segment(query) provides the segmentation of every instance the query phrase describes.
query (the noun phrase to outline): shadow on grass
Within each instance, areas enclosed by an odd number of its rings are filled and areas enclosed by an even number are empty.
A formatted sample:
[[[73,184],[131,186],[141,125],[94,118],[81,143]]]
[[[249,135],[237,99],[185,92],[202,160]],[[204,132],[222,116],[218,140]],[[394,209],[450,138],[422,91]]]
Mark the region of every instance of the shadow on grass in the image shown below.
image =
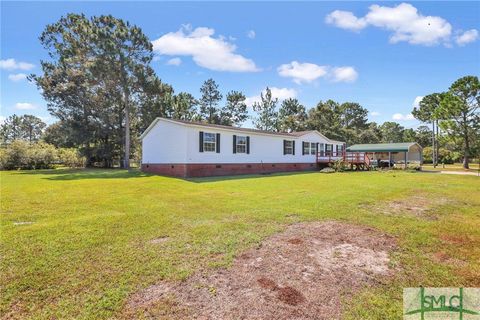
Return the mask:
[[[121,169],[101,169],[97,168],[79,169],[65,169],[60,169],[36,170],[20,171],[21,174],[32,175],[47,175],[43,179],[51,180],[55,181],[70,180],[95,179],[120,179],[139,178],[143,177],[154,176],[151,174],[142,172],[138,169],[132,169],[129,171]]]
[[[160,176],[155,174],[142,172],[138,169],[132,169],[129,171],[121,169],[102,169],[98,168],[76,169],[60,168],[62,169],[31,170],[19,171],[20,174],[31,175],[44,175],[43,179],[55,181],[81,180],[86,179],[125,179]],[[313,171],[289,172],[282,172],[258,174],[242,175],[218,176],[195,178],[189,178],[167,177],[173,179],[193,183],[205,183],[227,181],[234,180],[255,179],[269,177],[275,177],[292,176],[318,173],[318,171],[311,170]]]
[[[197,178],[184,178],[183,180],[190,182],[197,183],[201,183],[216,182],[233,180],[254,179],[269,177],[273,177],[292,176],[297,175],[314,174],[319,172],[312,170],[311,171],[291,172],[283,172],[269,173],[259,174],[241,175],[221,176],[217,176]]]

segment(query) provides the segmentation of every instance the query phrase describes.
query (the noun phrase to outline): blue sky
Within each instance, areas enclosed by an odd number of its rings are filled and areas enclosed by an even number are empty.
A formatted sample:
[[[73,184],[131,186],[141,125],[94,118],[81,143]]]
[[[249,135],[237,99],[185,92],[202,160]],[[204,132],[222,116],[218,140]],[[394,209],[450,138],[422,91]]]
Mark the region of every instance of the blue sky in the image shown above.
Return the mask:
[[[174,87],[175,92],[186,91],[198,97],[201,84],[210,77],[216,80],[224,94],[231,90],[242,90],[250,102],[255,101],[266,86],[272,87],[279,98],[295,96],[309,109],[321,100],[332,99],[340,102],[351,101],[358,102],[370,111],[369,119],[380,123],[394,119],[407,127],[415,127],[420,123],[408,116],[416,98],[434,92],[446,90],[451,83],[463,75],[480,75],[480,2],[264,2],[260,3],[200,2],[1,2],[1,114],[3,118],[12,114],[34,114],[51,123],[56,120],[49,116],[45,102],[34,85],[25,80],[23,74],[40,73],[40,60],[48,58],[38,39],[46,24],[53,23],[63,15],[72,12],[90,15],[113,14],[141,27],[146,35],[154,42],[156,57],[152,65],[161,79]]]

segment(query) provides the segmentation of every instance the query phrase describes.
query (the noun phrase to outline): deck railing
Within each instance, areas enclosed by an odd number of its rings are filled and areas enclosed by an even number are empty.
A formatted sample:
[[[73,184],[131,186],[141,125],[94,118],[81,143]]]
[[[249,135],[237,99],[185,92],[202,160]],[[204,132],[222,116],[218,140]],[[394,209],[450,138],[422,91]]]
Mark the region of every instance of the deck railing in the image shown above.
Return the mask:
[[[362,152],[347,152],[325,151],[321,151],[317,153],[317,162],[324,163],[330,163],[339,160],[343,160],[344,162],[356,164],[364,164],[368,166],[370,165],[370,160],[366,153]]]

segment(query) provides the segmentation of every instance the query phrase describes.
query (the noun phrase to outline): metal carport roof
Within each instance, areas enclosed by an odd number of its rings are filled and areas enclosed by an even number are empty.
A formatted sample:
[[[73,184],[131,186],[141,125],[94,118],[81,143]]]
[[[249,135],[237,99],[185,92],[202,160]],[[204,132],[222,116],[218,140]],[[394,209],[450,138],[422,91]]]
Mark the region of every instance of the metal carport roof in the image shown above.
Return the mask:
[[[404,143],[392,143],[370,144],[358,144],[350,146],[346,150],[350,152],[408,152],[411,146],[416,145],[421,149],[421,148],[417,143],[413,142],[408,142]]]

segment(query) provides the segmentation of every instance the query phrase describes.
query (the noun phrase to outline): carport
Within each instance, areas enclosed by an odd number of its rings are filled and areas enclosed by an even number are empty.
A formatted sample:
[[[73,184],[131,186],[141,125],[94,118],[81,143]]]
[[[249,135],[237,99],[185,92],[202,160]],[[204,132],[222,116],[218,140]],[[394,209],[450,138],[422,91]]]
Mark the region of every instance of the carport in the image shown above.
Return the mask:
[[[378,162],[382,160],[389,160],[389,167],[391,162],[402,164],[406,168],[409,163],[418,163],[420,166],[423,162],[422,147],[418,143],[412,142],[408,142],[404,143],[392,143],[370,144],[356,144],[346,148],[348,152],[365,152],[371,160],[376,160]]]

